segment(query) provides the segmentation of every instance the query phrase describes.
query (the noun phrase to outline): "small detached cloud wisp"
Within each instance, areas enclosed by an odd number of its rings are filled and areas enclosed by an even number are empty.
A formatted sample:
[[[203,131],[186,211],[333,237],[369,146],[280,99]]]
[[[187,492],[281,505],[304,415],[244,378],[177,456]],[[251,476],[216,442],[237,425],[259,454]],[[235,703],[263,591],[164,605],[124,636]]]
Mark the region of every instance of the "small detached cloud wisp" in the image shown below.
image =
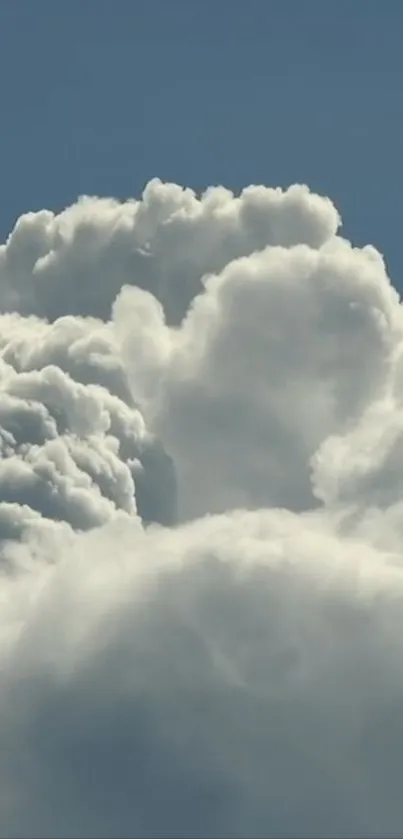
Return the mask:
[[[202,194],[154,179],[139,199],[125,202],[87,197],[57,215],[45,210],[20,217],[0,254],[0,837],[124,837],[208,839],[286,837],[381,837],[402,835],[403,705],[403,307],[375,247],[356,248],[340,235],[340,218],[331,201],[297,185],[284,190],[252,185],[237,195],[219,186]]]

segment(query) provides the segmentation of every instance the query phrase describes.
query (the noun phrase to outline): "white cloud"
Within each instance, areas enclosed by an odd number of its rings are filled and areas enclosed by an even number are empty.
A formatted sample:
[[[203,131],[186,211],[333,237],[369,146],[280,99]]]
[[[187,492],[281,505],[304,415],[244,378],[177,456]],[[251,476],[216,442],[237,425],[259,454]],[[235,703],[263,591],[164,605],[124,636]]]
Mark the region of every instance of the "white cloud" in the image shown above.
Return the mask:
[[[285,506],[292,509],[306,509],[314,503],[310,476],[312,455],[329,435],[344,430],[381,391],[392,369],[396,346],[401,339],[403,323],[397,295],[389,284],[381,258],[371,250],[356,251],[346,242],[334,240],[315,251],[305,246],[290,248],[270,247],[229,264],[220,274],[207,279],[205,291],[194,300],[191,309],[180,330],[168,330],[153,298],[135,289],[124,289],[114,308],[116,329],[137,395],[144,389],[150,417],[174,458],[179,479],[181,515],[188,518],[208,512],[221,512],[237,506]]]
[[[0,255],[0,485],[0,837],[270,837],[400,836],[403,817],[400,784],[403,684],[402,392],[403,324],[401,304],[375,248],[355,249],[336,234],[340,220],[331,202],[297,186],[283,192],[254,186],[237,197],[219,187],[199,198],[191,191],[153,180],[137,203],[88,198],[57,216],[46,211],[21,217]]]
[[[137,512],[135,483],[140,514],[146,519],[171,523],[175,507],[175,487],[172,467],[160,444],[147,431],[142,415],[133,402],[126,375],[113,344],[109,326],[100,322],[61,318],[51,325],[43,321],[25,319],[15,315],[2,315],[0,319],[0,441],[2,456],[0,463],[0,496],[3,502],[18,503],[37,510],[48,518],[68,521],[78,530],[101,524],[114,516],[118,509],[132,516]],[[163,497],[156,484],[157,479],[161,482]]]
[[[3,310],[16,309],[24,314],[36,314],[53,319],[63,314],[93,315],[107,318],[117,293],[124,284],[139,285],[154,293],[164,303],[169,319],[175,322],[184,314],[193,296],[200,288],[203,274],[221,269],[232,259],[273,243],[288,245],[303,243],[316,247],[334,234],[339,223],[338,215],[330,200],[309,193],[307,187],[295,185],[286,191],[251,186],[238,196],[223,188],[208,189],[200,199],[190,190],[155,179],[146,186],[141,200],[121,203],[114,200],[85,197],[58,215],[44,211],[21,216],[0,252],[0,304]]]
[[[127,523],[82,537],[57,567],[38,601],[27,612],[24,632],[4,672],[7,687],[0,710],[6,736],[0,766],[9,783],[2,791],[1,809],[11,835],[52,836],[73,835],[171,836],[396,835],[401,821],[400,760],[403,738],[400,717],[403,677],[401,654],[403,571],[363,541],[335,536],[323,520],[277,511],[263,511],[205,519],[178,530],[143,533]]]

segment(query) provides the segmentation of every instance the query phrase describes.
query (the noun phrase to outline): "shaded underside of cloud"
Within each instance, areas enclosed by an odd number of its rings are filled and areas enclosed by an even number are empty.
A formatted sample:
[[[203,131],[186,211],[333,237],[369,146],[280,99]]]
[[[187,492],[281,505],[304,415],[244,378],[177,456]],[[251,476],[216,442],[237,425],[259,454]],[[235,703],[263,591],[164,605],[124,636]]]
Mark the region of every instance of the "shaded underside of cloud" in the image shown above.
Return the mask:
[[[47,210],[21,216],[0,252],[0,831],[1,837],[269,837],[401,836],[403,820],[400,783],[403,746],[403,565],[403,322],[401,302],[388,277],[383,259],[373,246],[358,249],[340,235],[340,216],[331,201],[298,184],[285,190],[253,185],[237,195],[219,186],[201,194],[154,179],[139,198],[124,202],[87,196],[57,215]]]

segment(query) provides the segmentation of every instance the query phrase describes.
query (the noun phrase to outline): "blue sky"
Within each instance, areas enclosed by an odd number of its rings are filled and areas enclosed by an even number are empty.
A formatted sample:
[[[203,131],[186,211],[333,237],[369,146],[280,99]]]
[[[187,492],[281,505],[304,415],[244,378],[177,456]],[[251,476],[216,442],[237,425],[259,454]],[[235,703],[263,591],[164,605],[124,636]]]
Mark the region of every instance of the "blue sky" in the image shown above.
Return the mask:
[[[0,231],[3,240],[19,213],[43,207],[60,208],[82,193],[136,195],[149,178],[155,176],[200,188],[219,182],[236,189],[253,182],[281,185],[302,181],[333,198],[343,214],[345,233],[359,244],[370,241],[384,252],[396,285],[403,273],[400,243],[402,167],[403,104],[401,94],[403,71],[403,5],[399,2],[342,2],[243,0],[113,0],[34,0],[4,0],[0,5],[0,70],[2,103],[0,173],[1,184]]]

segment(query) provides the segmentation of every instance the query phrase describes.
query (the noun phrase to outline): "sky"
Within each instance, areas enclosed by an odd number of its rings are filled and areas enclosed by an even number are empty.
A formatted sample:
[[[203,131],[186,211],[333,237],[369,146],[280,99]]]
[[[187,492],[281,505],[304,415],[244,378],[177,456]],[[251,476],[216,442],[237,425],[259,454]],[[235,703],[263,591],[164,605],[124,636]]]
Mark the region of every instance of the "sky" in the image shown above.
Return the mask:
[[[30,2],[0,3],[0,51],[2,94],[0,248],[0,839],[156,839],[349,839],[401,837],[403,821],[403,306],[398,292],[403,256],[400,228],[401,4],[320,3]]]
[[[83,193],[121,196],[138,195],[146,182],[156,176],[200,189],[219,182],[233,189],[260,182],[284,186],[299,181],[332,198],[342,214],[347,234],[360,245],[370,241],[386,254],[395,284],[403,271],[398,251],[400,203],[403,180],[401,161],[403,107],[400,96],[403,67],[401,44],[403,13],[401,2],[337,2],[274,0],[200,2],[153,0],[95,0],[67,2],[6,0],[0,6],[0,67],[2,110],[0,173],[1,185],[0,230],[3,240],[20,212],[45,207],[58,210]]]

